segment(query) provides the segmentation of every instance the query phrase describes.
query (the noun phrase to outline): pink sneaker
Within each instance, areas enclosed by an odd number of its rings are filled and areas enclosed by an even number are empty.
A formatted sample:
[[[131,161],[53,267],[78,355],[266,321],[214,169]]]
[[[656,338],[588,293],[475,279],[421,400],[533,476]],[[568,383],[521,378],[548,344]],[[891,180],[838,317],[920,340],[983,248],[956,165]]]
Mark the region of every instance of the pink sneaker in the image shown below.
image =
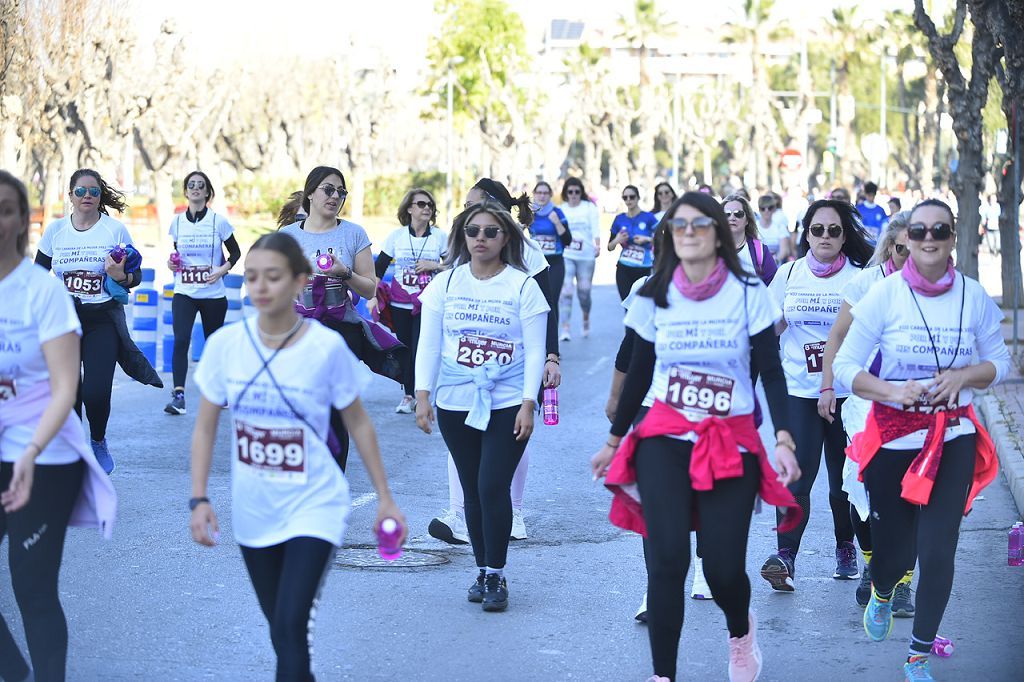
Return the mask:
[[[762,655],[756,640],[756,621],[752,612],[749,615],[749,630],[747,634],[741,637],[728,639],[730,654],[729,667],[729,682],[753,682],[758,679],[762,666]]]

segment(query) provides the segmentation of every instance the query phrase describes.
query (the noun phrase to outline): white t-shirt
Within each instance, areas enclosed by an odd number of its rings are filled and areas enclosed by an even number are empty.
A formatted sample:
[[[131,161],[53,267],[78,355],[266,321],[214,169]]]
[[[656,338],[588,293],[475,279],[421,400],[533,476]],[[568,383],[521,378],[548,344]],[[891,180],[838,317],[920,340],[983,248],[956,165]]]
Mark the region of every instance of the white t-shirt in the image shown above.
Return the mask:
[[[869,360],[875,346],[879,346],[882,356],[880,376],[884,380],[898,382],[913,379],[930,381],[936,373],[936,352],[942,369],[963,367],[989,361],[996,367],[995,385],[1010,372],[1010,358],[1000,328],[1003,314],[977,281],[956,273],[953,288],[935,298],[914,294],[900,273],[895,273],[876,284],[852,310],[854,320],[834,363],[835,377],[848,386]],[[885,444],[890,449],[918,449],[923,446],[926,430],[921,430]],[[945,440],[975,432],[973,422],[962,418],[957,425],[947,426]],[[961,406],[971,404],[974,390],[966,388],[960,392],[957,404]],[[931,411],[931,405],[914,406],[914,411]]]
[[[872,265],[866,267],[852,278],[842,290],[842,300],[852,307],[856,305],[867,293],[875,283],[885,278],[884,265]]]
[[[4,302],[0,310],[0,401],[17,400],[17,396],[36,384],[49,381],[49,371],[42,350],[42,344],[68,333],[81,334],[81,328],[71,300],[62,286],[42,268],[25,259],[0,282],[0,299]],[[20,458],[34,433],[35,426],[4,427],[0,422],[0,461],[13,462]],[[35,463],[52,465],[73,463],[79,459],[77,452],[59,436],[54,438],[37,458]]]
[[[185,295],[198,300],[221,298],[226,297],[226,288],[222,277],[212,284],[205,284],[205,278],[213,269],[223,264],[223,244],[233,233],[233,228],[227,219],[207,208],[201,219],[194,223],[190,221],[184,212],[177,215],[172,222],[168,232],[174,242],[181,257],[181,267],[174,275],[174,293]]]
[[[447,253],[448,235],[435,225],[422,237],[414,237],[409,227],[403,226],[391,232],[386,239],[381,252],[392,257],[394,264],[394,279],[410,295],[420,292],[419,277],[415,269],[417,261],[422,260],[440,262]],[[412,309],[412,304],[392,301],[390,305],[397,308]]]
[[[235,539],[245,547],[268,547],[298,536],[317,537],[338,546],[342,542],[349,505],[348,483],[325,444],[329,422],[330,407],[344,409],[356,400],[369,381],[341,336],[312,319],[305,322],[310,326],[296,344],[280,351],[268,366],[281,391],[261,367],[275,353],[260,342],[256,316],[237,324],[222,327],[209,338],[194,378],[203,396],[212,403],[231,405],[232,510]],[[292,406],[302,417],[296,418]]]
[[[860,270],[848,260],[842,270],[828,278],[816,277],[810,270],[805,257],[796,262],[783,264],[768,287],[777,304],[782,307],[787,326],[781,337],[782,362],[789,395],[817,399],[820,394],[824,347],[839,311],[844,287]],[[850,393],[841,386],[834,386],[837,397],[844,397]]]
[[[760,212],[756,212],[756,218],[760,231],[762,243],[768,248],[773,255],[777,255],[781,241],[789,236],[787,217],[781,209],[777,209],[772,213],[771,224],[768,226],[763,225],[761,221]]]
[[[38,251],[52,258],[52,270],[60,278],[68,292],[80,299],[82,303],[94,304],[103,303],[112,298],[103,287],[106,257],[119,244],[132,244],[132,238],[123,224],[107,215],[100,213],[100,219],[89,229],[81,232],[73,227],[70,215],[55,221],[47,227],[38,245]]]
[[[628,311],[631,307],[634,301],[637,299],[639,290],[646,283],[650,276],[648,275],[637,280],[632,286],[627,296],[622,302],[622,306]],[[652,385],[649,389],[642,402],[642,407],[648,407],[652,406],[656,398]]]
[[[761,281],[753,277],[746,286],[730,273],[718,294],[702,301],[693,301],[683,296],[673,284],[668,287],[668,308],[658,308],[652,298],[637,296],[625,317],[625,324],[635,330],[639,337],[655,344],[656,361],[651,390],[656,398],[677,409],[692,421],[697,422],[710,416],[735,416],[753,413],[755,402],[750,376],[750,338],[773,325],[782,315]],[[682,436],[684,440],[696,441],[696,434],[691,432]]]
[[[559,207],[565,215],[572,238],[571,244],[565,247],[563,254],[564,258],[572,260],[583,261],[595,260],[598,252],[594,246],[595,239],[599,239],[600,235],[599,212],[595,204],[588,201],[581,201],[575,208],[566,203]]]
[[[492,410],[519,405],[526,399],[535,400],[543,370],[545,317],[550,308],[536,281],[525,272],[509,267],[490,279],[478,281],[467,264],[437,275],[421,295],[422,313],[420,342],[416,360],[416,390],[433,391],[442,357],[452,359],[466,366],[476,366],[494,356],[503,364],[515,362],[521,357],[526,361],[526,379],[505,379],[497,381],[492,391]],[[474,403],[476,388],[471,382],[462,385],[441,387],[436,392],[436,406],[447,410],[469,411]],[[435,330],[440,334],[440,353],[435,350]],[[528,328],[531,323],[539,338],[530,339]]]

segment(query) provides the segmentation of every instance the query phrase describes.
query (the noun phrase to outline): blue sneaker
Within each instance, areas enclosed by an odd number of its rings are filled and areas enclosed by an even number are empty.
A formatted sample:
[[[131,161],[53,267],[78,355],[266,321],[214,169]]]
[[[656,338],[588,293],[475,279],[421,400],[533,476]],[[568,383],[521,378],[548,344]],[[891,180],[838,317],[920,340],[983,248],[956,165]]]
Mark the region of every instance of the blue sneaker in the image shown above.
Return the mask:
[[[872,589],[871,597],[865,609],[863,620],[864,628],[870,639],[877,642],[884,641],[889,635],[893,626],[892,605],[891,600],[879,600],[876,590]]]
[[[920,656],[912,656],[908,662],[904,664],[904,668],[905,682],[934,682],[934,679],[930,672],[929,656],[924,655]]]
[[[91,445],[95,456],[99,464],[108,475],[111,474],[115,467],[114,461],[107,447],[106,439],[99,441],[91,440]]]

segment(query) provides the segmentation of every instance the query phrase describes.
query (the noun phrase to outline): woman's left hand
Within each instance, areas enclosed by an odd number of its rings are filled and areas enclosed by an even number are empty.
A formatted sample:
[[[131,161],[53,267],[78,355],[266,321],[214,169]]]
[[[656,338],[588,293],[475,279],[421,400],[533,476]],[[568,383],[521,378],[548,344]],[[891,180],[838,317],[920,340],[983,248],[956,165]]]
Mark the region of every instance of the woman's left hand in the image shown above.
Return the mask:
[[[332,277],[341,278],[353,272],[351,268],[348,267],[335,257],[332,262],[332,266],[326,271],[326,274]]]
[[[402,529],[402,535],[398,544],[401,546],[404,542],[408,535],[408,524],[403,514],[393,499],[389,499],[378,502],[377,517],[374,524],[374,530],[375,534],[379,531],[380,525],[383,520],[387,518],[391,518],[398,522]]]
[[[415,267],[415,271],[417,274],[427,272],[434,272],[441,266],[437,261],[423,260],[417,260]]]
[[[534,427],[534,404],[532,400],[524,401],[515,419],[514,432],[517,441],[522,442],[528,440],[532,434]]]
[[[959,395],[967,380],[966,373],[960,369],[949,369],[939,373],[925,395],[931,404],[946,403],[947,407],[952,408],[958,401]]]
[[[6,513],[14,513],[27,505],[30,499],[34,477],[35,455],[30,452],[25,452],[14,464],[12,476],[8,489],[0,494],[0,503]]]
[[[643,245],[651,242],[653,238],[645,236],[638,235],[633,238],[633,242],[637,245]]]
[[[775,448],[775,467],[779,475],[777,479],[782,485],[787,486],[796,481],[801,477],[801,472],[794,453],[790,448],[777,444]]]
[[[118,263],[108,254],[105,259],[104,267],[107,275],[117,282],[122,282],[127,279],[124,267],[125,267],[125,259]]]
[[[222,278],[230,270],[230,263],[225,263],[218,267],[213,268],[206,282],[207,285],[213,284]]]
[[[560,366],[558,362],[553,360],[547,360],[544,365],[543,384],[544,388],[557,388],[561,382],[561,377]]]
[[[617,448],[605,443],[599,451],[592,456],[591,461],[591,472],[594,480],[605,476],[608,468],[614,458]]]

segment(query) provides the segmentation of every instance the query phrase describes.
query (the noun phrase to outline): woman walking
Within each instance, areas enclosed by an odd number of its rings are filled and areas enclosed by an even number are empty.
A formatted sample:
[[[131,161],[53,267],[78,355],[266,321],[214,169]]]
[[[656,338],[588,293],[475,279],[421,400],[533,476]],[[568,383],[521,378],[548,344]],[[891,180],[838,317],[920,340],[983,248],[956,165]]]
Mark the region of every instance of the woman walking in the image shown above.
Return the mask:
[[[559,317],[563,327],[559,339],[563,341],[571,341],[571,318],[574,287],[578,296],[582,315],[582,334],[584,338],[588,337],[590,328],[591,292],[596,260],[600,247],[600,236],[599,213],[596,205],[589,199],[581,180],[570,176],[563,185],[561,196],[564,202],[560,207],[567,220],[572,238],[564,252],[565,264],[565,276],[561,292]]]
[[[639,207],[639,191],[634,185],[628,185],[623,189],[622,198],[627,208],[626,212],[618,214],[613,221],[607,249],[613,252],[618,246],[622,248],[616,267],[616,284],[621,301],[626,298],[634,282],[641,278],[650,274],[653,261],[653,236],[658,222],[653,214],[643,211]]]
[[[655,198],[654,204],[650,212],[654,215],[656,220],[660,221],[669,207],[676,201],[677,195],[670,183],[662,182],[656,185],[654,190]]]
[[[558,317],[557,308],[559,295],[563,285],[565,276],[564,249],[572,244],[572,235],[568,227],[567,219],[561,209],[555,206],[552,200],[552,188],[546,181],[540,181],[533,190],[534,210],[533,220],[528,227],[532,240],[539,246],[548,264],[548,287],[545,294],[552,311],[552,323],[557,331]]]
[[[758,238],[758,227],[748,200],[742,194],[733,194],[726,197],[721,203],[728,219],[729,225],[741,264],[744,269],[757,275],[766,286],[770,285],[778,269],[778,266],[770,250]]]

